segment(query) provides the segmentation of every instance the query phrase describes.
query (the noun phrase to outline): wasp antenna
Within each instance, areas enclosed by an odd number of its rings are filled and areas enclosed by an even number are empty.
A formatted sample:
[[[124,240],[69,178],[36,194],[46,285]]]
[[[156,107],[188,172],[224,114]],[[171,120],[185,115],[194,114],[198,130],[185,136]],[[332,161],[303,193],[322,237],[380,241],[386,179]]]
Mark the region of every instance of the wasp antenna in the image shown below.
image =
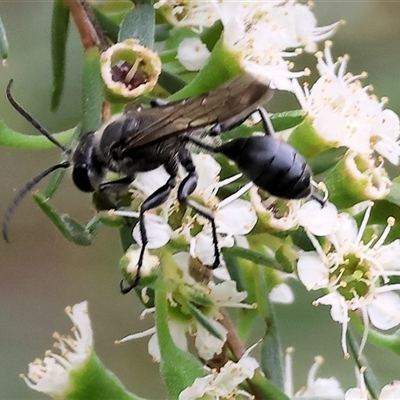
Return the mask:
[[[8,232],[8,228],[10,223],[11,218],[16,208],[28,192],[45,177],[53,172],[58,169],[63,168],[67,168],[70,166],[70,162],[66,161],[65,162],[58,164],[52,166],[39,174],[26,184],[15,196],[10,205],[5,212],[2,227],[2,234],[5,241],[9,242]]]
[[[13,107],[32,125],[42,134],[49,140],[65,152],[69,154],[70,150],[55,139],[49,131],[48,131],[42,126],[21,106],[17,102],[14,98],[11,92],[11,87],[13,83],[13,79],[10,79],[6,89],[6,95],[8,100]]]

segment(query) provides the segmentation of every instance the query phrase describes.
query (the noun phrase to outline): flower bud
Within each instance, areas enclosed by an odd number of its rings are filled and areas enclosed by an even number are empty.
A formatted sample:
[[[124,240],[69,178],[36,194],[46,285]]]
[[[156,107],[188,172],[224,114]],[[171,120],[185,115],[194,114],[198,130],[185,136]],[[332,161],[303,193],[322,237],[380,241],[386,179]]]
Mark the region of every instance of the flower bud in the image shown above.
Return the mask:
[[[157,82],[158,77],[161,71],[161,61],[157,54],[151,50],[143,46],[135,39],[127,39],[108,48],[101,56],[101,74],[108,91],[109,96],[114,100],[129,102],[139,96],[149,92],[153,89]]]
[[[136,277],[138,272],[138,263],[141,250],[138,246],[131,246],[120,260],[120,266],[125,279],[129,282],[133,281]],[[149,283],[154,281],[158,276],[160,272],[159,266],[160,262],[158,257],[149,253],[147,250],[145,250],[141,269],[140,270],[140,283],[143,283],[143,286],[147,286]]]
[[[390,190],[391,182],[385,170],[382,165],[376,165],[375,159],[370,156],[364,154],[360,154],[348,151],[338,164],[329,172],[324,180],[329,192],[330,201],[340,208],[348,208],[362,201],[384,199]]]

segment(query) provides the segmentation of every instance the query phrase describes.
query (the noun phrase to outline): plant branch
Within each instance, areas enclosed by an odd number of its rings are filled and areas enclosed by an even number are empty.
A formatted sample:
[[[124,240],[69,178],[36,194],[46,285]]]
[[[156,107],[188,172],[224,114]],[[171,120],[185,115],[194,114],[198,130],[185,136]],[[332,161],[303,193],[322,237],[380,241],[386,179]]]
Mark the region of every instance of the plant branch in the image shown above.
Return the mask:
[[[91,47],[97,46],[102,51],[106,50],[108,46],[107,41],[97,23],[95,16],[90,7],[85,0],[65,0],[70,12],[73,17],[79,33],[83,47],[86,50]]]

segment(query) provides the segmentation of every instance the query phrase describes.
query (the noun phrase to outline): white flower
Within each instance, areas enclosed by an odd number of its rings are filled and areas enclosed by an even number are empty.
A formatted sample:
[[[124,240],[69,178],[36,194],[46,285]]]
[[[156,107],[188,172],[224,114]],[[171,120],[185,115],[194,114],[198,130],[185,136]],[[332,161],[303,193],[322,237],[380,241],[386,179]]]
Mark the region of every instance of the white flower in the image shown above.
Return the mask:
[[[281,283],[276,286],[270,291],[269,296],[270,301],[275,302],[273,303],[289,304],[293,303],[294,299],[294,295],[292,290],[290,286],[285,283]]]
[[[93,334],[87,308],[87,302],[85,301],[66,308],[66,313],[70,318],[74,325],[73,331],[74,337],[60,335],[55,332],[54,337],[57,341],[56,346],[60,354],[58,354],[48,351],[43,360],[38,359],[29,364],[29,371],[27,376],[21,375],[27,385],[33,390],[47,394],[54,398],[65,398],[71,388],[70,374],[75,370],[80,368],[91,356],[93,349]]]
[[[331,233],[337,222],[337,209],[334,204],[327,202],[323,206],[315,200],[311,200],[304,202],[304,200],[289,200],[279,199],[273,196],[262,199],[256,186],[250,189],[250,198],[252,203],[256,210],[260,222],[268,227],[278,231],[286,231],[297,228],[300,225],[313,234],[319,236],[323,236]]]
[[[286,350],[285,363],[285,394],[291,398],[312,398],[331,399],[331,400],[344,398],[344,393],[337,379],[333,377],[327,378],[317,378],[316,376],[319,369],[324,362],[323,358],[319,356],[315,357],[315,361],[308,373],[307,380],[307,384],[293,396],[293,382],[292,359],[293,348],[289,348]]]
[[[398,116],[391,110],[383,109],[386,99],[378,100],[375,96],[367,94],[370,87],[363,87],[359,78],[364,78],[367,74],[353,75],[346,72],[348,56],[341,57],[334,63],[330,50],[332,43],[326,42],[324,52],[317,52],[318,63],[317,68],[321,76],[310,89],[305,85],[302,89],[297,81],[293,81],[295,92],[301,106],[307,113],[317,134],[329,147],[336,147],[345,146],[356,153],[365,154],[371,154],[374,150],[394,164],[399,164],[400,150],[399,136],[400,132]]]
[[[133,277],[137,276],[138,263],[141,251],[141,248],[136,248],[132,246],[126,252],[119,262],[125,272],[129,274]],[[160,262],[159,258],[155,255],[150,254],[146,249],[143,255],[143,261],[140,273],[142,277],[150,276],[151,272],[159,268]]]
[[[174,25],[180,27],[189,27],[196,32],[201,32],[204,27],[211,27],[218,18],[218,14],[212,5],[212,1],[197,1],[167,0],[160,0],[153,6],[156,8],[161,8],[164,12],[164,14],[169,22]]]
[[[367,389],[365,382],[364,375],[365,368],[363,367],[360,371],[356,371],[358,379],[358,384],[356,388],[351,388],[346,391],[344,400],[372,400],[372,397]],[[380,393],[377,398],[377,400],[398,400],[400,397],[400,381],[393,381],[383,387]]]
[[[366,209],[364,218],[359,229],[354,219],[347,213],[339,213],[337,225],[334,232],[327,236],[331,246],[325,244],[323,248],[312,234],[307,233],[316,250],[315,252],[305,252],[299,256],[297,270],[300,280],[308,290],[326,289],[328,294],[314,301],[315,305],[321,304],[330,305],[332,319],[342,324],[342,345],[343,351],[347,356],[346,333],[349,319],[348,315],[349,311],[360,310],[365,327],[365,331],[360,348],[361,353],[367,337],[369,322],[379,329],[388,330],[400,324],[400,297],[395,291],[400,290],[400,285],[387,283],[390,277],[400,275],[399,267],[393,268],[394,260],[400,258],[400,244],[398,239],[387,246],[383,244],[394,222],[393,218],[389,218],[387,226],[379,238],[374,236],[368,243],[364,243],[362,239],[367,225],[372,205]]]
[[[227,0],[213,1],[190,0],[185,2],[174,0],[161,0],[154,6],[163,9],[168,20],[173,24],[179,26],[187,26],[198,32],[220,19],[224,27],[223,36],[223,41],[228,50],[239,56],[242,67],[247,71],[271,80],[272,86],[286,90],[291,90],[291,84],[288,78],[302,76],[304,72],[290,72],[291,65],[285,58],[297,56],[302,48],[312,52],[316,50],[316,42],[326,39],[332,35],[341,22],[336,23],[320,28],[316,26],[316,19],[309,6],[292,1],[267,1],[238,2]]]
[[[178,61],[182,64],[185,69],[189,71],[198,71],[203,68],[207,61],[210,55],[210,53],[205,44],[199,38],[193,37],[183,39],[179,45],[177,51],[177,57]]]
[[[239,389],[239,385],[245,380],[253,377],[255,371],[259,366],[256,360],[248,355],[253,347],[251,347],[240,359],[237,363],[229,360],[218,372],[213,370],[210,374],[204,377],[196,379],[192,385],[180,393],[179,400],[196,400],[206,395],[213,396],[218,399],[221,398],[235,398],[234,395],[241,394],[250,398],[252,397],[242,390]]]
[[[147,244],[147,248],[152,249],[156,249],[162,247],[167,244],[172,234],[172,230],[170,226],[166,223],[162,217],[151,213],[146,213],[144,216],[144,222],[146,230],[148,243]],[[133,228],[133,237],[136,242],[141,245],[142,241],[139,223]]]
[[[198,320],[187,315],[179,316],[179,309],[177,309],[176,314],[171,314],[168,323],[172,339],[177,346],[183,350],[187,350],[187,342],[186,335],[195,336],[195,345],[200,357],[206,360],[210,359],[216,354],[220,354],[225,343],[227,335],[227,330],[219,321],[222,316],[220,312],[221,307],[229,308],[231,307],[252,309],[254,306],[242,302],[247,296],[247,292],[238,292],[236,288],[236,283],[231,280],[216,284],[210,281],[207,286],[201,285],[193,279],[189,272],[188,254],[181,253],[173,257],[179,264],[182,270],[182,277],[187,286],[187,290],[195,290],[196,296],[205,295],[209,300],[209,306],[202,307],[200,310],[208,324],[219,334],[220,338],[216,337],[207,330]],[[149,353],[157,363],[161,360],[156,331],[152,328],[144,332],[130,335],[117,342],[121,342],[140,338],[144,336],[153,335],[149,342]],[[171,306],[178,307],[178,304],[173,304],[171,299]]]

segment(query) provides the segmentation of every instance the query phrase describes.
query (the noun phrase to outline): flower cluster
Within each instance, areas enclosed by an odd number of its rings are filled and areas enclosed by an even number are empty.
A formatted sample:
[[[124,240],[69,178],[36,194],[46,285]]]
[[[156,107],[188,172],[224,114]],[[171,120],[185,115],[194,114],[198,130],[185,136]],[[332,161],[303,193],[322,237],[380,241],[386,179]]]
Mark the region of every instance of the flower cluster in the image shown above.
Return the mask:
[[[388,99],[379,100],[369,93],[371,86],[362,87],[360,80],[367,74],[352,75],[346,71],[348,56],[340,57],[335,63],[331,54],[331,42],[326,42],[324,52],[317,52],[317,67],[320,77],[310,89],[307,84],[301,87],[295,79],[292,86],[302,108],[307,114],[306,122],[293,131],[289,140],[302,153],[309,157],[327,149],[344,147],[347,151],[335,168],[328,173],[324,181],[332,195],[331,200],[341,207],[348,207],[367,199],[375,200],[385,198],[391,188],[391,182],[383,165],[384,160],[397,165],[400,159],[400,125],[398,116],[391,109],[382,109]],[[307,135],[303,133],[307,125]]]
[[[166,0],[160,0],[155,4],[155,8],[160,8],[170,23],[180,27],[189,27],[197,32],[201,32],[205,27],[209,27],[219,19],[224,27],[222,39],[225,47],[230,53],[238,55],[243,70],[269,78],[274,86],[280,89],[290,90],[291,86],[288,77],[302,76],[305,72],[291,72],[292,65],[286,59],[296,56],[303,49],[310,52],[315,51],[317,47],[316,43],[330,37],[340,24],[339,22],[323,27],[317,27],[317,21],[309,6],[300,4],[296,1],[281,1],[267,2],[263,1],[243,2],[236,2],[227,0],[219,1],[205,1],[192,0],[188,1]]]
[[[313,302],[330,306],[332,319],[342,325],[341,345],[345,358],[349,358],[346,337],[351,317],[358,316],[365,326],[360,347],[362,353],[372,326],[385,331],[400,325],[400,265],[400,239],[391,239],[395,219],[385,212],[385,217],[373,219],[374,201],[387,198],[393,184],[384,166],[386,160],[395,165],[400,164],[400,122],[395,112],[384,108],[386,101],[370,94],[372,87],[360,84],[366,74],[351,75],[347,70],[348,55],[333,60],[330,41],[318,52],[317,43],[331,37],[341,22],[318,28],[310,3],[302,4],[294,0],[263,1],[199,0],[159,0],[152,6],[137,7],[123,18],[121,31],[115,36],[116,23],[110,24],[111,35],[120,40],[101,54],[100,65],[115,120],[130,113],[121,114],[121,103],[152,93],[183,102],[166,104],[161,119],[158,100],[152,108],[140,104],[130,122],[122,124],[120,138],[102,128],[94,134],[94,140],[109,141],[104,168],[111,175],[122,170],[119,183],[132,179],[122,198],[131,204],[110,213],[139,220],[124,241],[132,243],[121,260],[123,275],[130,284],[124,294],[137,285],[146,308],[143,314],[154,315],[155,327],[127,336],[118,343],[149,336],[148,352],[158,364],[170,398],[183,400],[251,397],[256,391],[266,398],[275,389],[267,377],[271,354],[279,354],[279,349],[263,352],[260,364],[247,351],[225,308],[237,308],[243,331],[260,317],[269,324],[273,319],[270,302],[290,303],[295,297],[284,280],[295,277],[309,290],[323,290],[324,294]],[[100,363],[93,351],[93,341],[86,301],[66,310],[74,324],[74,338],[55,335],[61,354],[48,353],[44,359],[30,364],[28,376],[23,378],[29,387],[57,398],[83,398],[91,383],[105,382],[105,386],[120,393],[120,398],[140,399],[125,390]],[[369,400],[362,369],[358,372],[358,387],[344,391],[335,378],[316,378],[323,358],[317,357],[309,372],[306,387],[293,393],[290,352],[286,356],[286,395],[295,398],[324,397],[332,399]],[[244,108],[225,118],[223,112],[237,99],[232,82],[221,88],[228,99],[223,106],[209,102],[206,92],[240,74],[254,78],[262,95],[249,98]],[[293,92],[302,109],[270,117],[260,106],[270,88]],[[308,68],[294,72],[293,58],[303,51],[316,53],[318,78],[312,86],[300,84],[297,79],[308,75]],[[305,182],[309,199],[280,199],[266,193],[287,178],[286,188]],[[266,152],[276,145],[276,153],[266,160],[255,151],[253,155],[240,145],[253,139],[275,139],[273,123],[282,138],[262,149]],[[144,37],[158,31],[148,41],[160,54],[142,45],[143,40],[127,38],[133,31],[130,23],[141,13],[149,12]],[[182,147],[165,145],[165,135],[145,143],[147,125],[167,127],[171,120],[172,131],[166,139],[182,140]],[[197,143],[200,148],[228,155],[222,160],[201,152],[188,155],[183,162],[181,151],[189,150],[189,142]],[[255,132],[256,127],[240,125],[258,106],[265,132]],[[222,150],[232,143],[236,144],[252,174]],[[156,147],[154,163],[137,162],[135,155],[141,156],[140,147],[149,145]],[[399,396],[399,382],[382,388],[379,400]],[[136,132],[145,138],[130,147],[121,145],[126,137]],[[199,95],[194,101],[202,113],[197,114],[185,98]],[[170,22],[169,29],[154,29],[154,21]],[[335,152],[328,165],[321,166],[330,150]],[[233,126],[232,132],[221,138],[213,136]],[[240,81],[240,87],[252,94],[247,81]],[[400,194],[394,194],[393,208],[400,205]],[[316,179],[324,180],[318,185],[310,178],[312,168]],[[285,165],[275,174],[273,162]],[[263,185],[264,174],[274,185]],[[191,336],[196,356],[189,352]],[[178,162],[184,164],[175,178]],[[53,219],[60,226],[66,218]],[[173,79],[163,87],[169,73]],[[279,195],[292,197],[282,190]],[[148,171],[154,164],[161,167]],[[327,194],[323,199],[318,190]]]
[[[236,193],[222,200],[217,197],[218,190],[239,177],[238,175],[224,181],[219,181],[220,166],[211,155],[201,153],[192,155],[198,176],[198,183],[195,191],[191,197],[197,201],[195,205],[208,208],[212,214],[215,221],[218,237],[218,246],[223,247],[231,247],[234,243],[236,236],[245,235],[251,231],[256,223],[257,217],[254,208],[250,202],[239,198],[242,191]],[[179,208],[176,202],[176,193],[171,193],[167,201],[157,208],[154,213],[146,213],[144,218],[146,231],[148,235],[147,249],[158,249],[171,242],[190,251],[191,256],[198,259],[205,265],[213,265],[215,258],[212,233],[210,222],[199,214],[191,215],[191,210],[187,210],[183,216],[179,213]],[[168,175],[162,167],[152,171],[139,174],[132,184],[133,207],[145,199],[168,180]],[[137,243],[141,244],[140,227],[138,223],[133,230],[133,237]],[[133,217],[138,217],[137,211],[119,210],[115,214]],[[129,270],[134,275],[135,271]]]
[[[365,73],[356,75],[346,72],[348,55],[341,57],[335,62],[331,54],[332,42],[327,41],[323,52],[317,52],[317,69],[320,76],[310,89],[306,84],[303,88],[294,80],[295,93],[302,108],[306,113],[320,141],[321,148],[338,147],[342,146],[357,154],[371,155],[376,152],[392,163],[397,165],[400,160],[400,145],[399,141],[400,129],[399,117],[391,110],[382,108],[387,101],[386,97],[380,100],[369,93],[371,86],[362,87],[360,79],[366,77]]]
[[[179,253],[174,258],[178,266],[182,279],[178,288],[170,295],[170,306],[175,309],[168,322],[170,333],[177,347],[186,351],[188,350],[187,333],[195,337],[195,345],[200,357],[205,360],[209,360],[216,355],[220,354],[227,338],[228,330],[219,322],[222,318],[221,311],[222,308],[244,308],[251,309],[255,306],[241,302],[247,297],[247,292],[237,292],[235,281],[229,280],[216,284],[211,281],[206,285],[201,284],[194,279],[191,275],[189,257],[188,253]],[[118,341],[120,343],[130,340],[141,338],[152,334],[148,346],[149,353],[155,361],[160,362],[161,357],[155,328],[151,328],[146,331],[130,335]],[[201,323],[197,320],[189,315],[175,297],[179,298],[179,293],[185,292],[187,297],[191,298],[194,304],[202,297],[202,302],[197,304],[203,315],[204,319]],[[218,337],[203,326],[206,324],[212,327],[213,331],[218,333]],[[156,311],[150,307],[144,312],[146,314]]]

